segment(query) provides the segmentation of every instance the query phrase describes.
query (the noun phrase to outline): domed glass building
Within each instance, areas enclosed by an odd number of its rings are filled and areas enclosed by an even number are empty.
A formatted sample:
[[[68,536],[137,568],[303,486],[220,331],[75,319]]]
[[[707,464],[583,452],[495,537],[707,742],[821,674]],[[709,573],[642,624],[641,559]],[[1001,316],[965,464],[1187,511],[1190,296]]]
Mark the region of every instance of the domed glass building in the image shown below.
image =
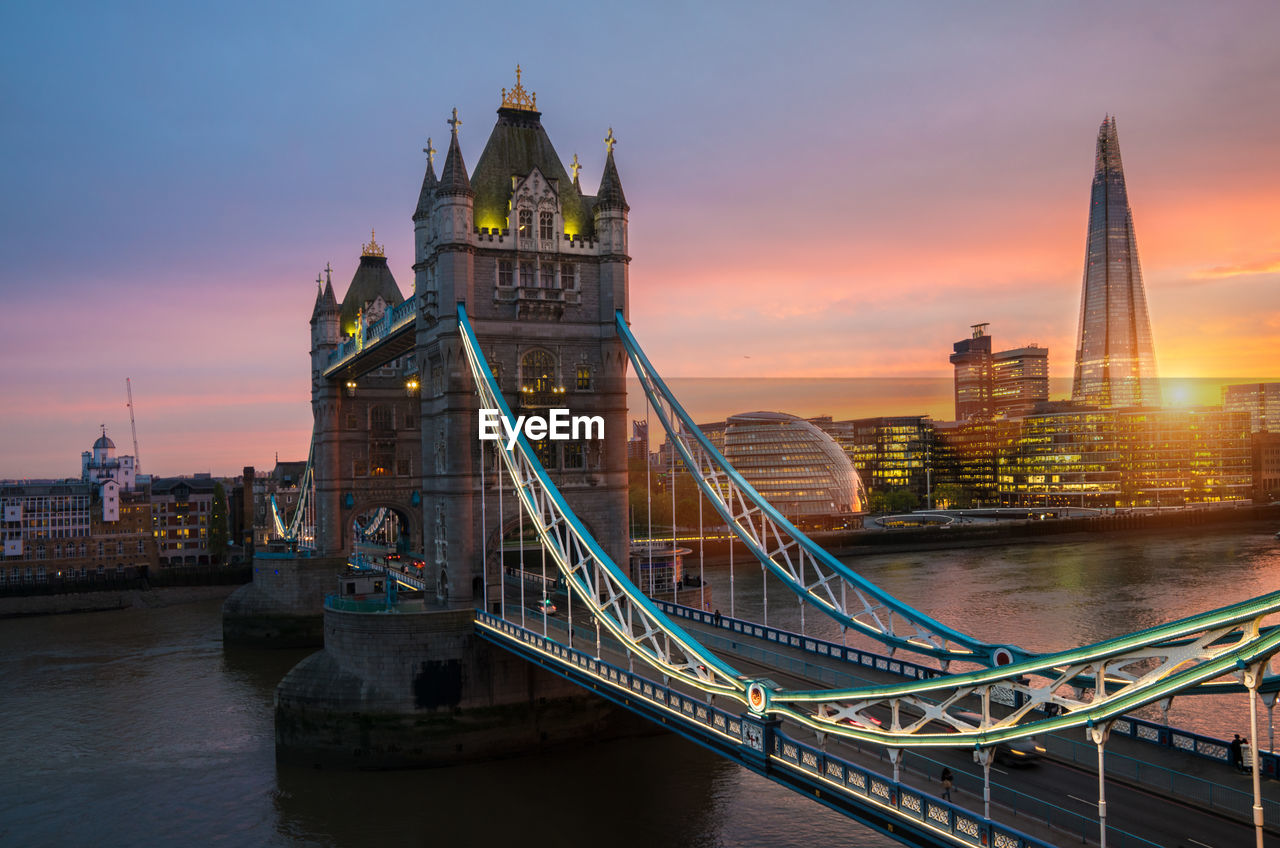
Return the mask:
[[[775,412],[754,412],[731,416],[726,423],[723,452],[726,458],[765,499],[800,527],[839,528],[860,526],[859,514],[863,512],[862,486],[855,468],[847,455],[833,439],[814,424],[790,414]]]

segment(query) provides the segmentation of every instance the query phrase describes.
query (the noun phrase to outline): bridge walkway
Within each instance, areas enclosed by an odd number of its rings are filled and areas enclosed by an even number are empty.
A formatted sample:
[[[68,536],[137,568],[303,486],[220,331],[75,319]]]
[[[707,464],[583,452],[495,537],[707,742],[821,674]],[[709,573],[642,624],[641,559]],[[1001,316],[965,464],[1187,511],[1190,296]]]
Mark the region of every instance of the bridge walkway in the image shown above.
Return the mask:
[[[1109,824],[1162,845],[1237,845],[1253,839],[1251,778],[1236,772],[1230,764],[1113,734],[1107,745],[1107,792]],[[1038,740],[1048,750],[1041,763],[1020,768],[992,767],[992,803],[1037,813],[1061,832],[1069,832],[1090,842],[1098,839],[1096,746],[1063,733]],[[728,629],[727,620],[719,627],[694,620],[680,619],[681,624],[705,645],[733,658],[729,661],[744,670],[750,662],[781,684],[803,688],[842,687],[900,682],[904,677]],[[937,776],[944,764],[957,774],[956,789],[982,798],[982,770],[968,751],[934,751],[924,754],[904,752],[903,781],[914,786],[906,774],[915,774],[926,781],[916,788],[938,794]],[[1269,844],[1280,844],[1280,782],[1265,779],[1262,785]],[[885,764],[889,760],[878,746],[865,746],[876,750]]]

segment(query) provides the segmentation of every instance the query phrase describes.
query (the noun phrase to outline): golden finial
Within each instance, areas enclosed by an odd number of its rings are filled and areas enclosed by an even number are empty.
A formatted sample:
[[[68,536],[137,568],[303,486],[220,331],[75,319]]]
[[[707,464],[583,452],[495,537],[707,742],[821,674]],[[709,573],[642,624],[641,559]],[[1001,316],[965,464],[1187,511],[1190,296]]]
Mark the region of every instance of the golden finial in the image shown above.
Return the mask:
[[[575,152],[570,168],[572,172],[572,178],[575,182],[578,178],[578,173],[581,168],[579,163],[577,154]]]
[[[607,153],[612,153],[617,141],[614,136],[612,128],[610,126],[608,133],[604,141],[606,147]]]
[[[536,111],[536,92],[527,92],[521,84],[521,68],[518,63],[516,70],[517,80],[509,95],[506,88],[502,88],[502,98],[501,107],[524,111]]]
[[[367,244],[362,244],[362,256],[371,257],[385,257],[384,248],[375,241],[375,231],[371,229],[371,241]]]
[[[433,164],[434,160],[434,156],[437,151],[432,147],[432,140],[429,136],[427,147],[423,148],[423,152],[428,154],[429,164]],[[455,118],[456,116],[456,109],[455,111]]]
[[[452,118],[447,121],[451,126],[452,135],[457,135],[458,129],[463,123],[457,117],[457,110],[455,106],[452,110]]]

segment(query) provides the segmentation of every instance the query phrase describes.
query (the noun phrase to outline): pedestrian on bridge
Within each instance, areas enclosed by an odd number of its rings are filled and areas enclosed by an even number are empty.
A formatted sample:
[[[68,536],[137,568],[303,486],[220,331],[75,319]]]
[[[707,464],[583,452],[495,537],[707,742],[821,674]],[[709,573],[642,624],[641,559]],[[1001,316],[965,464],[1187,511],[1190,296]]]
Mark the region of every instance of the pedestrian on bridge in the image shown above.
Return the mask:
[[[1232,763],[1238,772],[1244,772],[1243,755],[1243,741],[1238,733],[1234,735],[1229,747]]]
[[[943,800],[951,801],[951,792],[954,781],[954,776],[949,767],[944,766],[941,773],[940,778],[942,789],[941,796]]]

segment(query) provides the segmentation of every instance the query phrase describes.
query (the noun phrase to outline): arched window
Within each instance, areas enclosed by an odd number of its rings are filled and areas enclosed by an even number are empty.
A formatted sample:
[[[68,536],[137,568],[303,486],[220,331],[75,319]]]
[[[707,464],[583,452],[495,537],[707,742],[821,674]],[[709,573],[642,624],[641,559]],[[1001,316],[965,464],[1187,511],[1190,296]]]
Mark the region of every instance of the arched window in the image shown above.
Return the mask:
[[[580,391],[588,391],[592,389],[591,376],[591,372],[589,367],[585,365],[578,365],[576,375],[576,389]]]
[[[537,349],[524,354],[521,360],[521,388],[523,392],[537,394],[550,393],[555,385],[555,359],[548,351]]]
[[[533,239],[534,235],[533,228],[533,213],[531,209],[525,208],[521,208],[518,213],[519,237],[523,239]]]
[[[539,237],[542,241],[549,242],[553,240],[554,236],[554,214],[549,211],[541,211],[539,215]]]

